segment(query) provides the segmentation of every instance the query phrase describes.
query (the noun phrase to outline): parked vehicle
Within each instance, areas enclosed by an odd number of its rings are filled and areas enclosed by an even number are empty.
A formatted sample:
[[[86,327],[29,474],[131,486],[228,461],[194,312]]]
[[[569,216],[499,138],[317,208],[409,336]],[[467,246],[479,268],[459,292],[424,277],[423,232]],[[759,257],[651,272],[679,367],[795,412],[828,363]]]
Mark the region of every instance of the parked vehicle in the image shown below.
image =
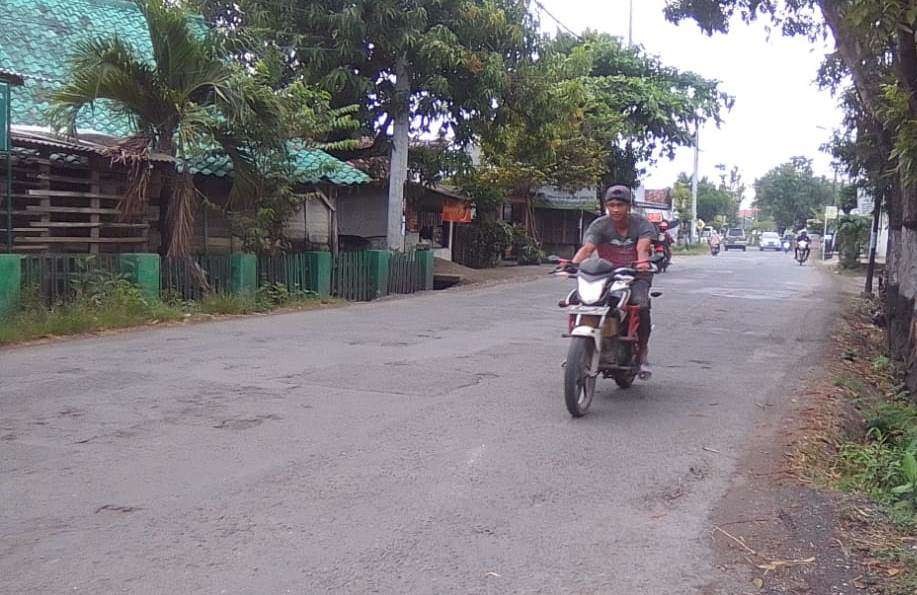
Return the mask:
[[[724,248],[727,252],[730,249],[741,249],[744,253],[747,249],[748,241],[744,230],[740,228],[731,228],[726,231],[724,242]]]
[[[761,251],[769,250],[780,251],[781,249],[781,240],[779,234],[775,232],[763,232],[761,235],[759,249]]]
[[[593,400],[597,377],[612,378],[620,388],[628,389],[637,378],[640,371],[640,359],[638,333],[640,323],[639,307],[630,304],[631,286],[638,273],[631,267],[616,268],[607,260],[591,259],[582,263],[575,273],[568,271],[569,263],[561,260],[554,274],[576,278],[577,286],[558,304],[567,312],[570,342],[564,369],[564,400],[569,413],[574,417],[584,416]],[[653,255],[653,271],[660,257]],[[650,296],[659,297],[659,292],[653,292]]]
[[[808,258],[810,254],[809,241],[805,240],[802,240],[797,243],[796,250],[795,258],[799,265],[802,266]]]

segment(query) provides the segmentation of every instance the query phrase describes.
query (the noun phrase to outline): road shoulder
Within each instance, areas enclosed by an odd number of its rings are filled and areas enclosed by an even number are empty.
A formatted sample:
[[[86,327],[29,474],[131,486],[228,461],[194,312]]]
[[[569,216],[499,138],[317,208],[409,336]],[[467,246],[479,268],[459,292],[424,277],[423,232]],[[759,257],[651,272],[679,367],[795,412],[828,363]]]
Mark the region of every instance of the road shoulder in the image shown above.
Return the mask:
[[[844,327],[858,285],[848,279],[836,279],[834,283],[844,309],[815,363],[817,372],[806,378],[780,403],[766,404],[775,408],[752,435],[730,487],[710,517],[710,533],[720,573],[703,592],[707,595],[731,593],[899,593],[897,582],[904,571],[900,565],[883,563],[877,560],[879,550],[896,539],[878,507],[864,498],[839,492],[826,486],[827,468],[815,469],[837,456],[837,444],[846,436],[863,435],[863,416],[834,384],[843,370],[846,344],[837,337]]]
[[[791,379],[782,398],[760,404],[763,414],[749,438],[729,487],[709,518],[709,534],[713,545],[718,573],[703,591],[705,595],[721,595],[736,593],[848,593],[843,586],[856,577],[855,571],[847,566],[843,550],[834,539],[833,528],[837,526],[837,509],[831,497],[800,481],[789,464],[790,457],[806,430],[805,420],[818,406],[807,387],[823,382],[831,376],[825,366],[835,355],[830,331],[819,345],[820,349],[810,355],[810,374]],[[841,287],[834,277],[830,285],[832,291]],[[841,302],[851,296],[845,292],[836,298]]]

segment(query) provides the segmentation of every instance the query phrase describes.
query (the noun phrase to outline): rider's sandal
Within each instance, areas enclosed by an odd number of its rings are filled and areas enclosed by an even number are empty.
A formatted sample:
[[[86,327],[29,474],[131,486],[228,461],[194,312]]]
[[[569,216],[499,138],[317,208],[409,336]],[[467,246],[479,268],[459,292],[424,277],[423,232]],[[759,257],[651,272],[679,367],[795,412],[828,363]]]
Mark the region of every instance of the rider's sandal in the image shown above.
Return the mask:
[[[648,364],[645,363],[641,365],[640,370],[638,374],[639,379],[644,380],[648,380],[652,375],[652,370]]]

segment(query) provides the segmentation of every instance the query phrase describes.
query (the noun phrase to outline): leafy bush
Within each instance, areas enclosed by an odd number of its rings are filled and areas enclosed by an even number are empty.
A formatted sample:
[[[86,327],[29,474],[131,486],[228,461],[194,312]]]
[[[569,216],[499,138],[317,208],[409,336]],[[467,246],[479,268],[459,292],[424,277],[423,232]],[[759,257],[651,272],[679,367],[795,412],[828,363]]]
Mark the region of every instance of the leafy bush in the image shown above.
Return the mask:
[[[474,268],[489,268],[497,265],[506,249],[512,245],[513,237],[512,228],[504,222],[488,218],[481,218],[464,227],[466,249],[463,258],[465,265]]]
[[[837,245],[840,259],[840,263],[843,268],[855,268],[859,262],[859,257],[869,240],[870,232],[870,220],[866,217],[846,215],[839,218],[837,230]]]
[[[519,265],[540,264],[545,256],[539,244],[526,231],[522,226],[517,225],[512,227],[512,241],[513,253]]]

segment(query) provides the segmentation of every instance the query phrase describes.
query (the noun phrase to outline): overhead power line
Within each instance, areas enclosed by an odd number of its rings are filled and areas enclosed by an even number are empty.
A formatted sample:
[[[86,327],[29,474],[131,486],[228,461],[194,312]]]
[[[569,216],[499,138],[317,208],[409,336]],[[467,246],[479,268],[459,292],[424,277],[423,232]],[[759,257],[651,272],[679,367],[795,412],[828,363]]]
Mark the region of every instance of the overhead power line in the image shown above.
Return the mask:
[[[555,16],[538,0],[534,0],[535,5],[547,15],[561,28],[573,36],[577,39],[581,41],[582,39],[580,35],[575,32],[569,27],[567,26]]]

